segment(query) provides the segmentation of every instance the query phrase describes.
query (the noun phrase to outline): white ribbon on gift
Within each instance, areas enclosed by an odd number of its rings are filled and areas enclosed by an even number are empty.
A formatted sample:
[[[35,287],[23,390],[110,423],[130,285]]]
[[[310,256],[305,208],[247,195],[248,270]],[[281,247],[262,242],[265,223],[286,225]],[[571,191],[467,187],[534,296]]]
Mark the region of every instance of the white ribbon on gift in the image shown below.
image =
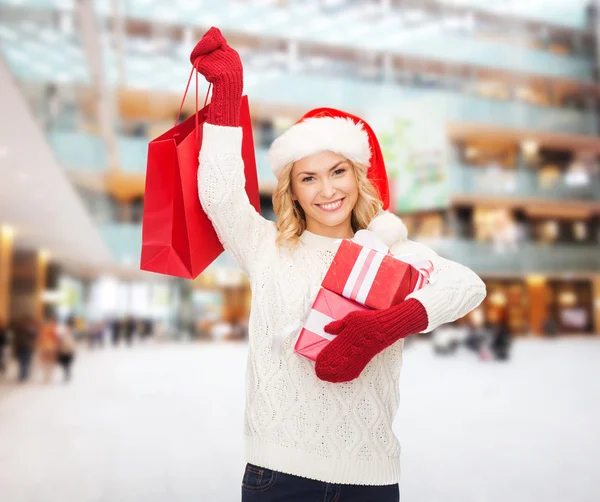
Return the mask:
[[[385,256],[387,255],[411,265],[419,272],[420,276],[412,292],[417,290],[427,283],[433,283],[435,279],[434,268],[431,261],[415,255],[392,255],[388,246],[378,238],[374,232],[367,230],[359,230],[351,240],[362,247],[358,257],[352,268],[343,290],[343,296],[364,304]],[[358,282],[367,260],[371,260],[366,273],[360,284]]]
[[[337,336],[330,334],[324,331],[324,327],[335,320],[335,319],[313,308],[310,312],[305,322],[303,327],[309,331],[316,334],[321,337],[331,341]]]

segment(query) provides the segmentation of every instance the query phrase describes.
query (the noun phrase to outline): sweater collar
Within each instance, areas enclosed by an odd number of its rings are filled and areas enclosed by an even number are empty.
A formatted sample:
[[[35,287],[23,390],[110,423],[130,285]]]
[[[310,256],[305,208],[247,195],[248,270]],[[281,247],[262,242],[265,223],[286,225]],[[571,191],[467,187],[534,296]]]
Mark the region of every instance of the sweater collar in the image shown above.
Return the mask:
[[[300,241],[307,246],[323,248],[333,248],[339,246],[339,242],[343,239],[337,238],[333,238],[316,234],[309,231],[305,230],[299,238]]]

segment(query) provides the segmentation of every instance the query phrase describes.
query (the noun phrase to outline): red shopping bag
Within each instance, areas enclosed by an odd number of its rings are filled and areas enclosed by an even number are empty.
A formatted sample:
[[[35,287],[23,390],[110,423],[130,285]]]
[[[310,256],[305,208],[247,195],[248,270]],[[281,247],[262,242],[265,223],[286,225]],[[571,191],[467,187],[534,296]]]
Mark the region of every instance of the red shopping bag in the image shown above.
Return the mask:
[[[185,278],[194,279],[222,253],[223,249],[210,220],[203,210],[198,196],[197,171],[203,167],[199,165],[198,158],[202,140],[202,125],[206,118],[209,105],[198,111],[198,76],[196,72],[196,114],[149,143],[147,164],[142,232],[141,269],[147,271]],[[251,204],[260,214],[260,204],[253,137],[247,96],[243,96],[240,113],[240,124],[243,130],[242,154],[246,183],[246,191]],[[194,69],[188,82],[180,110],[183,106]]]

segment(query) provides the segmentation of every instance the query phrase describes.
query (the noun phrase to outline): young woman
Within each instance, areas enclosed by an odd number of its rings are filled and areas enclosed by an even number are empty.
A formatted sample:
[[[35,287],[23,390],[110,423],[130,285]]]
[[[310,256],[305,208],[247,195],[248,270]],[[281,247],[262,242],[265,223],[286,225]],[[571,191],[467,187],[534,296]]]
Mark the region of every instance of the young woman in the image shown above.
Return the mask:
[[[199,197],[225,248],[233,254],[250,279],[253,295],[249,327],[249,347],[246,392],[245,435],[247,465],[242,484],[242,501],[293,501],[388,502],[399,500],[400,448],[391,426],[400,401],[398,386],[404,336],[429,330],[461,317],[477,306],[485,296],[485,284],[469,268],[442,258],[426,247],[407,240],[405,227],[397,217],[380,210],[390,204],[385,169],[376,137],[368,125],[358,118],[329,108],[311,111],[275,141],[270,151],[270,160],[279,183],[272,198],[278,224],[263,219],[250,204],[245,194],[239,113],[244,78],[240,58],[215,27],[210,29],[195,47],[190,60],[213,86],[213,95],[203,134],[198,177]],[[295,340],[342,238],[351,238],[357,230],[366,228],[373,230],[398,254],[418,254],[432,261],[436,269],[437,281],[412,294],[402,303],[387,310],[354,313],[325,327],[328,332],[338,335],[320,354],[315,364],[293,352]]]

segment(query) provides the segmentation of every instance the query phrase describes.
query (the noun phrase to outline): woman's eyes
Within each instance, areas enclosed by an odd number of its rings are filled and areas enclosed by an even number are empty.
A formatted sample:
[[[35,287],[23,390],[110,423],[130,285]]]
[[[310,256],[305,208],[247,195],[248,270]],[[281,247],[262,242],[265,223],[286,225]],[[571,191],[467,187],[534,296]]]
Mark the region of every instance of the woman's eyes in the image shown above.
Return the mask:
[[[334,175],[336,175],[338,176],[344,173],[346,170],[345,168],[341,168],[334,171]],[[308,176],[304,178],[303,177],[302,182],[309,182],[307,181],[312,180],[315,178],[312,176]]]

